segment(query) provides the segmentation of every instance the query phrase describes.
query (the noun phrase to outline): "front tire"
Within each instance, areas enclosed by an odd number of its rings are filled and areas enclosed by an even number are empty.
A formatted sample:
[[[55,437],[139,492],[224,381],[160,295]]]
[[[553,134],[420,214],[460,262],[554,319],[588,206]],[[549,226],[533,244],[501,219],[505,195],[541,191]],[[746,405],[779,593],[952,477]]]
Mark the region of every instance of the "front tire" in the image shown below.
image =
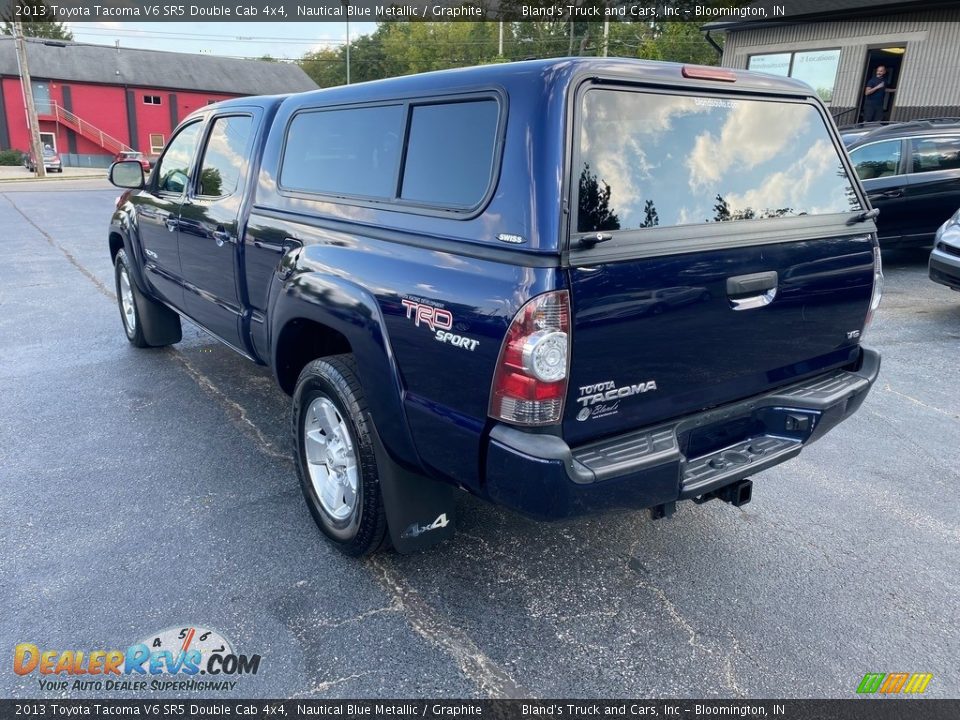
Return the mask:
[[[297,471],[304,497],[315,521],[334,546],[346,554],[356,557],[372,554],[385,543],[387,527],[366,402],[352,355],[344,354],[315,360],[307,364],[301,373],[294,391],[292,415]]]
[[[179,342],[182,338],[181,323],[177,313],[141,292],[133,280],[130,263],[124,248],[120,248],[115,259],[115,274],[117,299],[125,332],[130,343],[139,348],[162,347]]]
[[[138,291],[130,273],[128,260],[124,249],[119,249],[115,259],[115,270],[116,292],[124,330],[129,342],[136,347],[141,348],[149,347],[145,337],[135,295]]]

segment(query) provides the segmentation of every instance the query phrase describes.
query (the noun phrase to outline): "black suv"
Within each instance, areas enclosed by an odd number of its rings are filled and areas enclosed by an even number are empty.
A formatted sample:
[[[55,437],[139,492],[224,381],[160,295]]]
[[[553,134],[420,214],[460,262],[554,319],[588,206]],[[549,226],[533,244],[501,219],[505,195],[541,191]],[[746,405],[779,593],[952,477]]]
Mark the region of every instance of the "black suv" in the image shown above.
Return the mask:
[[[872,205],[881,211],[877,221],[879,240],[882,247],[930,244],[938,227],[960,207],[960,118],[945,118],[888,124],[846,141],[851,160]]]

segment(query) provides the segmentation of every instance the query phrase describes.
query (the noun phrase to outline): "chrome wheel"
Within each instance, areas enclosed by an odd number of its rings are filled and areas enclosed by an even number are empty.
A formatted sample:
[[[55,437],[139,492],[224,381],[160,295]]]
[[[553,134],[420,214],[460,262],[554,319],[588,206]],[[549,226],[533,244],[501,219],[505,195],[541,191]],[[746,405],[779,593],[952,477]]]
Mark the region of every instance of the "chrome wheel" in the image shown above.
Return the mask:
[[[356,511],[359,485],[357,456],[348,425],[333,402],[329,398],[321,396],[313,400],[306,412],[303,425],[303,445],[307,463],[307,469],[313,489],[324,511],[337,521],[342,522],[351,519]]]
[[[132,336],[136,330],[136,317],[133,293],[128,273],[126,267],[121,267],[120,272],[120,281],[119,283],[121,306],[124,321],[128,334]]]

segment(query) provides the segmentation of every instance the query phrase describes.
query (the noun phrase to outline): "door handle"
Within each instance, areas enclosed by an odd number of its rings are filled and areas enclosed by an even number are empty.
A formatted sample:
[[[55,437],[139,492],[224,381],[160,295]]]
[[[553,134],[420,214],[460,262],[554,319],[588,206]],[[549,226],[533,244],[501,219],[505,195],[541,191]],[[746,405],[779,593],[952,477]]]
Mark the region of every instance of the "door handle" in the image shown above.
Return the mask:
[[[176,230],[179,224],[178,219],[172,218],[168,216],[164,222],[166,227],[168,231],[172,232]]]
[[[772,288],[759,295],[741,298],[730,298],[733,310],[737,311],[751,309],[764,306],[770,304],[776,296],[777,292],[777,288]]]
[[[230,233],[222,228],[219,228],[212,232],[212,235],[218,247],[222,247],[226,243],[233,243],[234,240]]]
[[[887,198],[897,198],[901,197],[905,194],[902,189],[886,191],[880,193],[880,197]]]
[[[746,310],[764,306],[770,304],[776,296],[778,288],[778,275],[776,271],[771,271],[727,278],[726,287],[728,297],[734,310]]]

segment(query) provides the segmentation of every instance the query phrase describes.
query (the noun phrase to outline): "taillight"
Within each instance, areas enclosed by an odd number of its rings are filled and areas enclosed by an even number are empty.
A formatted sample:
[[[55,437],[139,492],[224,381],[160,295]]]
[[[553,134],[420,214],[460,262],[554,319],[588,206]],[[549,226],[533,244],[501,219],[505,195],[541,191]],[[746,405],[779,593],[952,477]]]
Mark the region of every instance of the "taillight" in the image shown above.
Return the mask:
[[[555,424],[561,420],[567,388],[569,368],[570,307],[568,290],[547,292],[532,299],[518,311],[509,328],[500,351],[492,386],[489,413],[493,418],[515,424],[528,426]]]
[[[875,246],[873,249],[874,255],[874,270],[872,294],[869,307],[860,339],[862,340],[864,334],[871,323],[875,313],[881,301],[883,288],[883,278],[881,255],[879,247]]]

